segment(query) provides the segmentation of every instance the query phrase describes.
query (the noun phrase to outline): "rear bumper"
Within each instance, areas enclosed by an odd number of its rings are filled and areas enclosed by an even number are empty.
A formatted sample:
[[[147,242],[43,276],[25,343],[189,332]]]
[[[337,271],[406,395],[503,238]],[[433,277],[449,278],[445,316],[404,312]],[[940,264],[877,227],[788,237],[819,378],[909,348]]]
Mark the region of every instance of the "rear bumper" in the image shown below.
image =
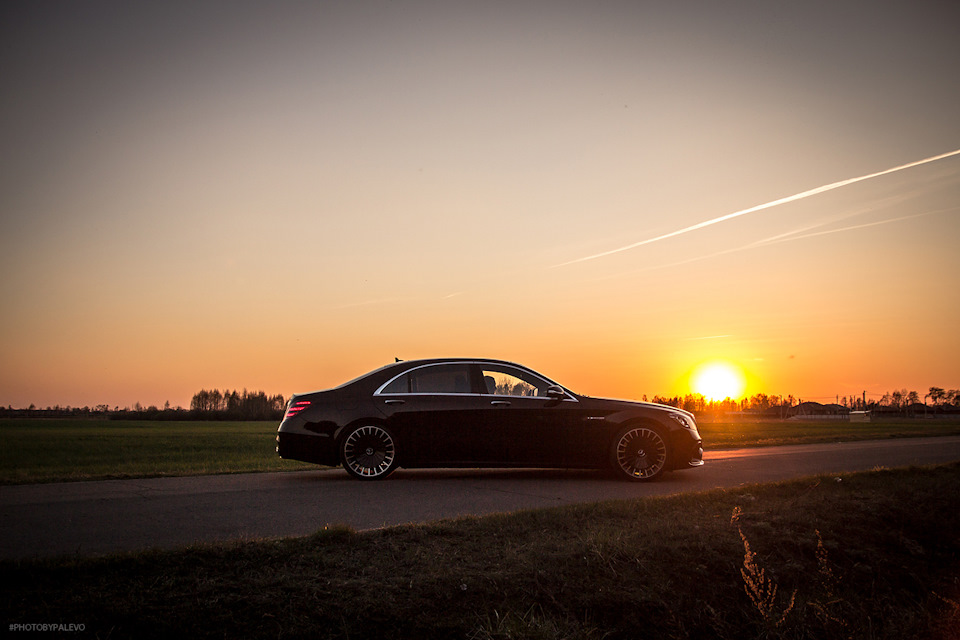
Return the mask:
[[[336,466],[339,462],[337,448],[334,438],[322,435],[281,432],[277,436],[277,452],[281,458],[301,461],[330,466]]]

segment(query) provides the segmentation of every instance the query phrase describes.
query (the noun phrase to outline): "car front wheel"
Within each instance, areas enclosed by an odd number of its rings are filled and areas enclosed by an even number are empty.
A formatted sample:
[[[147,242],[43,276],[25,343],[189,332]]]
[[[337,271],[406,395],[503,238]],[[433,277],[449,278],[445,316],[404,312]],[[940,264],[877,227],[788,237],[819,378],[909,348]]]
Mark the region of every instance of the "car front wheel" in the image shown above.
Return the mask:
[[[666,469],[669,452],[666,439],[659,428],[643,424],[626,426],[617,434],[612,443],[610,453],[611,466],[618,477],[634,481],[649,481],[659,477]]]
[[[364,480],[376,480],[385,478],[395,471],[397,467],[396,446],[392,435],[385,427],[374,425],[365,425],[350,429],[341,442],[340,451],[341,462],[346,471],[356,478]]]

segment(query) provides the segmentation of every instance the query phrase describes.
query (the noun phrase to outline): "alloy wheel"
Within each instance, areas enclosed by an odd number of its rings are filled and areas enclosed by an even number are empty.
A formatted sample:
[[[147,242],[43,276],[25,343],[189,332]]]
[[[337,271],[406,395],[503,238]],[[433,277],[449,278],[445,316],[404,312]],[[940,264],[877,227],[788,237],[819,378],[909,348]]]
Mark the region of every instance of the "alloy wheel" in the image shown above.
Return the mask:
[[[615,453],[615,464],[622,473],[633,479],[649,480],[659,475],[665,468],[667,457],[667,448],[664,439],[656,430],[646,427],[636,427],[627,430],[622,433],[616,444]]]
[[[390,433],[384,428],[377,426],[363,426],[355,429],[348,434],[343,443],[342,452],[343,466],[356,477],[364,479],[379,479],[387,476],[395,469],[396,455],[395,443]]]

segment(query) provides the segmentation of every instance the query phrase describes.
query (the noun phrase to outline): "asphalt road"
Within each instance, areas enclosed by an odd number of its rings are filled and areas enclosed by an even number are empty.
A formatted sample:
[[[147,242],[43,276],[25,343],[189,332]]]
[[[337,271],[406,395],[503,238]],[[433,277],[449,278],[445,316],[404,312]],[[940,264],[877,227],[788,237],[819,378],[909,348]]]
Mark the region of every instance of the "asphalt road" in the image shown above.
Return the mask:
[[[0,559],[13,559],[67,555],[85,556],[153,548],[175,548],[196,543],[312,534],[326,525],[346,524],[360,530],[413,522],[604,500],[684,493],[819,474],[897,466],[933,464],[960,460],[960,436],[761,448],[707,452],[704,467],[669,474],[655,483],[626,483],[593,471],[529,470],[401,470],[385,481],[368,483],[353,480],[342,470],[103,481],[0,487]]]

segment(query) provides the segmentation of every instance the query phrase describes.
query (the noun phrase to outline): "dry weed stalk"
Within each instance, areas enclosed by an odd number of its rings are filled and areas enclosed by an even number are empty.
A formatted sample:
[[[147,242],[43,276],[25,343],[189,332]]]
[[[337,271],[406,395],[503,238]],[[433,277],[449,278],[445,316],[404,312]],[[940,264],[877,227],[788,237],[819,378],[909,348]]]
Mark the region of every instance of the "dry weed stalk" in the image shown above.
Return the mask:
[[[765,570],[756,563],[756,555],[751,549],[747,538],[739,525],[739,519],[742,513],[740,508],[736,506],[731,517],[731,523],[736,525],[745,550],[743,565],[740,571],[744,582],[745,591],[761,615],[766,625],[772,628],[778,628],[782,625],[793,608],[795,603],[796,589],[790,596],[787,605],[778,613],[777,599],[778,585],[766,575]]]
[[[832,568],[829,563],[827,551],[823,543],[822,536],[817,528],[815,532],[817,536],[817,549],[816,556],[818,564],[818,573],[820,577],[821,586],[825,595],[829,599],[833,600],[839,580],[833,572]]]
[[[939,637],[941,637],[945,640],[960,640],[960,603],[950,598],[944,597],[936,592],[932,592],[933,596],[944,604],[946,608],[938,622]]]
[[[842,603],[842,599],[836,597],[839,581],[828,559],[828,555],[819,530],[815,530],[817,537],[817,549],[816,556],[818,564],[818,573],[822,598],[807,603],[815,610],[817,615],[825,625],[832,624],[836,625],[845,633],[849,632],[848,624],[843,618],[833,613]]]

